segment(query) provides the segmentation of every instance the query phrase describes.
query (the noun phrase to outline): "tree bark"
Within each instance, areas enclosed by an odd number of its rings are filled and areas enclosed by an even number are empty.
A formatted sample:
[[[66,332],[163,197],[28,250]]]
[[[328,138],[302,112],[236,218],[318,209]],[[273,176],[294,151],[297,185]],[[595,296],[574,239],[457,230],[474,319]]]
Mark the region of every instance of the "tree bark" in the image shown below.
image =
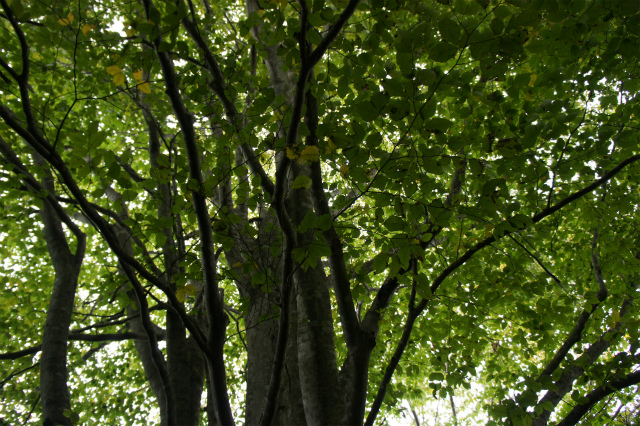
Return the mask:
[[[306,270],[298,265],[295,274],[295,293],[298,317],[297,322],[297,338],[300,384],[306,421],[309,425],[334,424],[343,424],[346,420],[346,410],[343,390],[340,383],[337,365],[335,341],[328,282],[322,264],[319,260],[317,266]],[[313,211],[312,204],[307,191],[303,189],[294,189],[289,192],[287,203],[287,212],[294,226],[302,221],[307,212]],[[299,248],[314,243],[313,230],[305,233],[297,233],[297,241]],[[299,173],[308,173],[308,170],[295,170]]]
[[[85,249],[85,239],[84,234],[78,235],[78,243],[75,254],[71,252],[62,227],[62,223],[56,212],[48,201],[44,200],[41,212],[41,217],[44,224],[44,233],[47,246],[55,272],[55,277],[42,338],[42,351],[40,363],[40,387],[44,425],[72,425],[71,419],[65,415],[65,411],[71,409],[71,404],[67,382],[68,378],[67,363],[67,344],[78,280]],[[48,170],[43,180],[43,187],[52,193],[54,189],[53,178]],[[45,163],[35,154],[37,164]]]

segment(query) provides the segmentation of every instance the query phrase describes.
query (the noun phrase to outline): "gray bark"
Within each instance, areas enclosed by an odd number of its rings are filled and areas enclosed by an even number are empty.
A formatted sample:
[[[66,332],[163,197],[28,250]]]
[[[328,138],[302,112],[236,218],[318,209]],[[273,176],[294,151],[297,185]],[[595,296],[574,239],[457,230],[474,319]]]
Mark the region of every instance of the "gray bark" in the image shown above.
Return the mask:
[[[84,254],[85,246],[84,235],[79,235],[77,248],[75,254],[71,252],[62,227],[62,223],[55,210],[47,201],[43,201],[43,206],[41,210],[41,217],[44,224],[44,233],[47,246],[55,272],[55,277],[42,338],[42,353],[40,363],[40,387],[44,425],[71,425],[72,421],[65,415],[65,410],[71,410],[71,405],[67,383],[68,376],[67,365],[67,344],[78,280]],[[52,193],[54,189],[51,173],[47,172],[42,186]],[[36,163],[43,163],[38,157]]]
[[[235,233],[236,244],[233,249],[225,253],[228,263],[232,264],[250,262],[254,262],[259,271],[269,272],[269,277],[265,288],[251,284],[251,274],[241,274],[241,268],[235,268],[237,276],[236,283],[241,296],[249,298],[249,309],[244,315],[248,356],[246,377],[247,383],[245,423],[249,425],[259,424],[265,407],[265,400],[269,386],[278,332],[279,320],[280,283],[275,281],[280,276],[281,250],[271,251],[272,247],[282,246],[281,236],[274,217],[263,208],[258,225],[258,236],[254,241]],[[291,311],[289,337],[286,352],[285,366],[280,386],[276,411],[272,424],[277,425],[293,424],[302,425],[306,424],[302,405],[298,372],[296,338],[296,317],[295,300],[290,303]]]
[[[343,389],[340,384],[338,372],[330,298],[327,281],[322,264],[319,261],[317,267],[305,270],[299,267],[295,273],[295,295],[298,313],[297,326],[297,339],[300,383],[306,420],[309,425],[324,424],[343,424],[346,419],[346,413]],[[287,208],[290,219],[295,224],[299,224],[307,212],[313,211],[312,204],[307,191],[303,189],[290,190],[287,201]],[[297,234],[298,246],[303,247],[314,242],[313,231]]]

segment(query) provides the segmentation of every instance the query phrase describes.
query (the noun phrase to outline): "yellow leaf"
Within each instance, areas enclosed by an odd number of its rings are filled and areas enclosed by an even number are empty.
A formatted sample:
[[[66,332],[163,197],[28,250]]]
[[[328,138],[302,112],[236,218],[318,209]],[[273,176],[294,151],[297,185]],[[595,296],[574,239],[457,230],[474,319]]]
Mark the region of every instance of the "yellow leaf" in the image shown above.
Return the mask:
[[[138,71],[133,72],[133,75],[137,82],[142,81],[143,77],[143,72],[140,68]]]
[[[347,174],[349,170],[349,166],[347,165],[342,165],[339,170],[342,177],[343,177]]]
[[[192,284],[188,284],[183,287],[178,288],[175,293],[176,297],[181,304],[185,301],[186,296],[195,296],[197,293],[197,288]]]
[[[137,31],[136,30],[135,28],[131,28],[131,27],[127,29],[126,28],[125,32],[128,37],[131,37],[135,35]]]
[[[197,288],[192,284],[188,284],[183,287],[183,288],[186,294],[187,293],[188,295],[195,296],[197,293]]]
[[[121,68],[115,65],[111,66],[109,66],[106,70],[110,75],[114,76],[122,72]]]
[[[299,158],[298,161],[300,164],[304,164],[307,162],[311,162],[318,161],[319,157],[319,150],[317,146],[307,146],[301,153]]]
[[[291,148],[287,147],[286,148],[286,156],[290,159],[292,160],[297,158],[298,156]]]
[[[532,75],[528,84],[529,87],[533,86],[537,79],[537,74],[532,74]]]
[[[94,29],[95,29],[95,25],[91,24],[86,24],[82,27],[82,31],[85,36],[86,36],[88,32]]]
[[[74,15],[71,13],[70,12],[66,18],[62,18],[58,20],[58,23],[65,26],[69,25],[74,19]]]
[[[244,264],[241,262],[237,262],[232,265],[230,266],[233,268],[237,268],[242,266]]]
[[[296,177],[292,183],[291,188],[294,189],[309,189],[311,186],[312,182],[310,178],[308,176],[304,175],[298,175],[300,176]]]
[[[138,85],[138,89],[144,93],[148,94],[152,93],[151,92],[150,86],[148,82],[145,82]]]
[[[325,148],[325,154],[329,154],[338,147],[333,143],[331,139],[327,139],[327,145]]]
[[[175,295],[179,302],[182,303],[184,302],[186,295],[186,293],[183,288],[179,288],[178,290],[177,288]]]
[[[125,82],[125,78],[124,74],[120,72],[120,73],[114,75],[113,81],[116,86],[120,86],[121,85]]]

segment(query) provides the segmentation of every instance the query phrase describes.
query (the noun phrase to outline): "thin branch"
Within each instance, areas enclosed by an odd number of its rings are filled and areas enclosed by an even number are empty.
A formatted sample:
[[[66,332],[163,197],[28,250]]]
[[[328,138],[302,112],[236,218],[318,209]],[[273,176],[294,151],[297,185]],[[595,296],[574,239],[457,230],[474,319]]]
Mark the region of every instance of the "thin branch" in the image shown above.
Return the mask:
[[[599,187],[605,184],[624,169],[628,165],[640,160],[640,155],[634,155],[621,162],[616,167],[596,181],[579,191],[575,192],[549,208],[546,208],[531,218],[531,225],[537,223],[561,209],[576,200],[592,192]],[[493,235],[478,243],[467,251],[459,258],[442,271],[434,281],[431,288],[433,294],[447,277],[470,259],[474,254],[496,241],[496,239]],[[506,230],[503,235],[508,235],[515,231],[510,231]],[[529,226],[525,226],[517,231],[524,229]],[[503,223],[510,221],[507,218]]]
[[[21,177],[23,181],[32,191],[36,195],[44,198],[49,203],[62,223],[63,222],[76,237],[80,242],[86,239],[85,235],[82,231],[71,219],[58,202],[55,196],[44,188],[29,172],[8,143],[0,136],[0,153],[2,153],[3,160],[14,166],[12,170]]]
[[[30,370],[39,366],[39,362],[37,362],[30,366],[17,371],[13,372],[6,378],[1,381],[0,382],[0,390],[3,390],[2,389],[6,383],[10,381],[15,377],[20,375]]]
[[[537,379],[538,381],[544,377],[549,376],[558,368],[560,364],[565,358],[569,351],[575,344],[581,340],[584,329],[591,314],[606,298],[608,294],[600,271],[598,259],[595,250],[597,243],[597,238],[598,234],[597,229],[594,229],[594,234],[591,251],[594,272],[600,289],[596,296],[599,301],[599,303],[592,306],[590,310],[583,310],[578,318],[574,327],[565,340],[552,359]]]
[[[27,124],[29,129],[32,133],[44,138],[37,127],[37,123],[33,114],[30,100],[28,83],[30,68],[30,63],[29,54],[30,50],[24,32],[23,32],[17,19],[14,15],[6,0],[0,0],[2,6],[7,17],[10,22],[19,41],[21,50],[22,68],[21,72],[17,80],[19,84],[21,101],[22,101],[23,111],[27,120]]]
[[[70,333],[67,340],[74,341],[101,342],[110,342],[136,339],[141,340],[148,340],[148,336],[142,334],[131,332],[125,332],[121,333],[88,334],[78,333]],[[33,355],[41,351],[41,344],[40,344],[19,351],[0,354],[0,360],[15,360],[29,355]],[[164,340],[164,336],[161,334],[156,334],[157,340]]]
[[[547,391],[537,404],[551,403],[554,409],[566,394],[570,392],[576,380],[584,374],[585,366],[589,365],[593,365],[604,352],[610,347],[613,342],[613,337],[618,334],[622,325],[627,320],[621,320],[600,336],[599,340],[588,347],[576,361],[574,365],[569,366],[564,369],[560,377],[555,383],[555,389]],[[546,425],[553,409],[551,410],[545,409],[533,422],[532,426],[541,426]],[[633,296],[631,296],[623,301],[619,313],[619,317],[624,318],[633,303]]]
[[[386,390],[405,350],[408,344],[415,321],[421,312],[419,304],[417,309],[409,309],[401,337],[391,358],[386,368],[382,379],[379,385],[377,393],[365,422],[364,426],[372,426],[376,418],[386,394]]]
[[[228,121],[236,128],[240,123],[236,123],[238,114],[235,105],[227,96],[225,92],[226,85],[222,71],[214,55],[198,30],[195,23],[186,17],[182,22],[188,34],[202,51],[208,71],[212,77],[211,88],[222,103]],[[259,159],[250,145],[245,142],[240,145],[248,166],[252,173],[260,177],[261,181],[261,186],[266,193],[273,195],[274,187],[273,183],[260,163]]]
[[[557,276],[550,271],[535,254],[530,251],[522,244],[513,237],[513,235],[508,235],[510,239],[516,243],[520,247],[546,272],[562,289],[566,291],[566,287],[562,283]]]

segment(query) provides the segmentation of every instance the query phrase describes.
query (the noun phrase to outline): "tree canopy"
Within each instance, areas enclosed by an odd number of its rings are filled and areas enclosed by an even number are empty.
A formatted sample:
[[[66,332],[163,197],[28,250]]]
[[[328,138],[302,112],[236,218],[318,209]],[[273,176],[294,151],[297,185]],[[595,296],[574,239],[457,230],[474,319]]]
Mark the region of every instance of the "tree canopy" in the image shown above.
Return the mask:
[[[172,1],[0,0],[0,344],[0,424],[230,425],[235,424],[382,424],[400,416],[419,425],[419,409],[439,400],[444,408],[427,423],[510,425],[632,424],[640,406],[640,313],[637,300],[640,275],[640,3],[636,0],[178,0]]]

